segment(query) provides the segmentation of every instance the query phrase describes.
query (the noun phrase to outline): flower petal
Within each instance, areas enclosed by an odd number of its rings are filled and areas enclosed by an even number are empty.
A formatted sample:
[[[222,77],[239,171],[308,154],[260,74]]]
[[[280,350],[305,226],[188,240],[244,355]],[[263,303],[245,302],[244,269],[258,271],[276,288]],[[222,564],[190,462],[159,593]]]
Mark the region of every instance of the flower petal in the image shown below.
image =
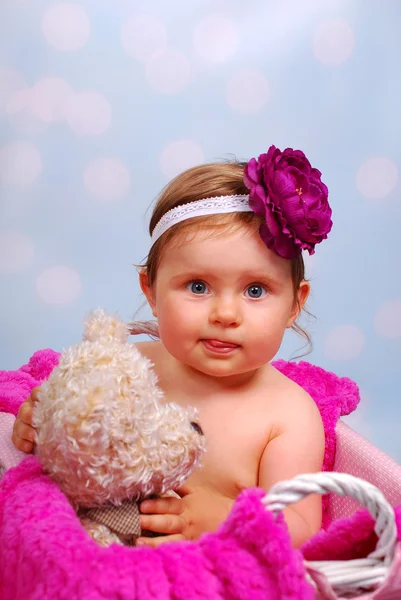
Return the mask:
[[[286,148],[283,152],[271,145],[266,154],[262,154],[257,159],[250,159],[244,173],[244,181],[250,192],[249,205],[257,215],[263,216],[264,222],[259,230],[267,246],[282,256],[293,259],[302,249],[313,253],[315,244],[326,238],[332,227],[332,213],[328,200],[328,188],[321,180],[321,172],[312,166],[303,151]]]

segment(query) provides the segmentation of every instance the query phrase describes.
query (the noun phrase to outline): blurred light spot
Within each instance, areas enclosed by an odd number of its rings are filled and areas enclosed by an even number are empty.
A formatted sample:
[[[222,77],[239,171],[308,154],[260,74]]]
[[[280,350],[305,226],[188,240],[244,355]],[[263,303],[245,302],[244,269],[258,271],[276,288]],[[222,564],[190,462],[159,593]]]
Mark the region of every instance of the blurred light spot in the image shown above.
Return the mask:
[[[85,187],[90,194],[99,200],[112,201],[121,199],[128,191],[130,184],[130,173],[126,166],[118,159],[102,157],[93,161],[85,168],[84,175],[84,183]]]
[[[269,96],[269,84],[264,74],[258,70],[252,69],[240,69],[231,76],[228,82],[226,93],[227,101],[230,107],[236,111],[245,114],[252,114],[256,113],[267,103]]]
[[[7,109],[10,100],[16,93],[26,89],[27,85],[22,75],[11,69],[4,67],[0,67],[0,115],[4,115],[8,112]]]
[[[175,94],[182,91],[188,85],[190,78],[190,66],[187,58],[183,54],[173,51],[165,51],[154,56],[147,61],[146,66],[146,72],[147,80],[151,86],[157,91],[164,94]]]
[[[121,37],[123,47],[127,54],[140,62],[144,62],[157,53],[163,52],[166,47],[167,35],[165,25],[159,20],[149,15],[143,14],[132,16],[124,25]]]
[[[195,49],[199,56],[215,63],[220,63],[225,61],[233,55],[237,49],[238,39],[237,27],[228,19],[219,15],[211,15],[201,20],[195,28],[193,40]]]
[[[401,339],[401,299],[394,299],[386,302],[380,306],[375,316],[374,323],[374,327],[377,334],[383,338],[392,339]]]
[[[49,304],[67,304],[73,302],[79,294],[82,288],[80,278],[77,272],[69,267],[61,266],[55,266],[42,272],[37,279],[36,286],[39,297],[45,302]]]
[[[365,337],[363,331],[354,325],[342,325],[336,327],[329,333],[324,342],[324,352],[327,357],[334,360],[350,360],[356,358],[361,352],[365,344]]]
[[[20,272],[27,268],[32,262],[34,258],[34,246],[33,241],[23,233],[12,231],[0,234],[0,272],[7,273],[15,273]]]
[[[96,135],[104,133],[110,125],[111,119],[111,108],[107,100],[103,95],[93,92],[85,92],[72,95],[68,100],[64,108],[64,115],[70,126],[77,135]]]
[[[358,170],[356,180],[358,189],[366,198],[373,199],[382,199],[392,192],[396,187],[398,180],[398,171],[397,167],[391,159],[386,157],[374,157],[365,161]]]
[[[0,150],[0,182],[19,187],[24,187],[34,182],[38,177],[42,170],[42,160],[39,150],[32,144],[28,142],[16,141],[3,146]]]
[[[189,140],[182,140],[172,142],[164,148],[160,156],[159,162],[162,172],[170,178],[172,178],[189,168],[199,164],[203,162],[204,158],[203,152],[196,142]]]
[[[313,40],[314,53],[317,59],[325,65],[331,67],[339,66],[348,60],[352,54],[355,44],[355,36],[351,27],[347,22],[339,20],[334,20],[321,24],[316,31]]]
[[[90,24],[89,19],[84,9],[79,4],[75,3],[60,2],[51,5],[44,15],[42,21],[42,30],[45,38],[49,44],[58,50],[63,51],[75,51],[82,47],[88,40],[90,33]]]

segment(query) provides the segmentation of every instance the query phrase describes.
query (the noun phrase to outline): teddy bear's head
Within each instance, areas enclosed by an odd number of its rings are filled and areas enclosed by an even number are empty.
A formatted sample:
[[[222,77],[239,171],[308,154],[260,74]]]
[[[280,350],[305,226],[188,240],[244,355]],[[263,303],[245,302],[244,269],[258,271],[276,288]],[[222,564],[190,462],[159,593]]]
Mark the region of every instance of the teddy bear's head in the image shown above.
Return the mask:
[[[34,423],[38,430],[36,454],[46,470],[59,485],[72,502],[84,507],[110,503],[117,504],[128,499],[136,500],[152,495],[159,495],[180,486],[198,465],[205,448],[204,440],[195,410],[170,403],[165,403],[150,361],[141,355],[134,345],[127,343],[128,330],[125,324],[100,310],[93,313],[87,320],[83,342],[62,352],[59,364],[40,388],[39,401],[34,411]]]

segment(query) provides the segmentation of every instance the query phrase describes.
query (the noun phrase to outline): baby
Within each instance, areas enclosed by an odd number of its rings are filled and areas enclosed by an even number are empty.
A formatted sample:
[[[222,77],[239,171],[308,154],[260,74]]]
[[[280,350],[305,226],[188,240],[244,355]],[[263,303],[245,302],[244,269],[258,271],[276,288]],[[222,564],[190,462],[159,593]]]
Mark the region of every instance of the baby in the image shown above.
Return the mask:
[[[162,535],[139,539],[136,543],[155,546],[167,541],[198,538],[203,532],[214,531],[227,516],[236,497],[245,487],[258,486],[267,490],[276,482],[304,473],[321,471],[325,440],[319,411],[310,396],[296,384],[277,371],[271,363],[279,349],[286,329],[299,328],[296,321],[308,297],[310,287],[305,279],[302,249],[313,253],[315,245],[327,237],[332,225],[327,188],[321,180],[321,173],[311,166],[303,152],[287,149],[283,152],[271,145],[267,153],[245,163],[217,163],[201,165],[185,171],[168,184],[158,199],[150,221],[151,247],[146,263],[140,271],[140,284],[158,324],[160,340],[137,343],[138,350],[151,360],[166,400],[197,407],[208,448],[203,466],[174,497],[146,500],[141,505],[141,527]],[[319,496],[311,496],[285,509],[284,514],[293,543],[298,548],[321,527],[321,501]],[[13,433],[14,445],[27,452],[32,451],[35,433],[32,424],[33,403],[37,400],[35,389],[19,411]]]

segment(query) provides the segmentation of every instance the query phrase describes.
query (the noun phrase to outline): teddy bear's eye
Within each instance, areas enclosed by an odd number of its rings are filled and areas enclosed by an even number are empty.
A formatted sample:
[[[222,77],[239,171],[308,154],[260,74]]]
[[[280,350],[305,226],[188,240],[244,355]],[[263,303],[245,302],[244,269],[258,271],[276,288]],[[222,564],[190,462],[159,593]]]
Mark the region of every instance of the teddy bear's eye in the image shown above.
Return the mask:
[[[200,425],[196,422],[191,422],[191,425],[192,427],[198,434],[204,436],[203,431]]]

